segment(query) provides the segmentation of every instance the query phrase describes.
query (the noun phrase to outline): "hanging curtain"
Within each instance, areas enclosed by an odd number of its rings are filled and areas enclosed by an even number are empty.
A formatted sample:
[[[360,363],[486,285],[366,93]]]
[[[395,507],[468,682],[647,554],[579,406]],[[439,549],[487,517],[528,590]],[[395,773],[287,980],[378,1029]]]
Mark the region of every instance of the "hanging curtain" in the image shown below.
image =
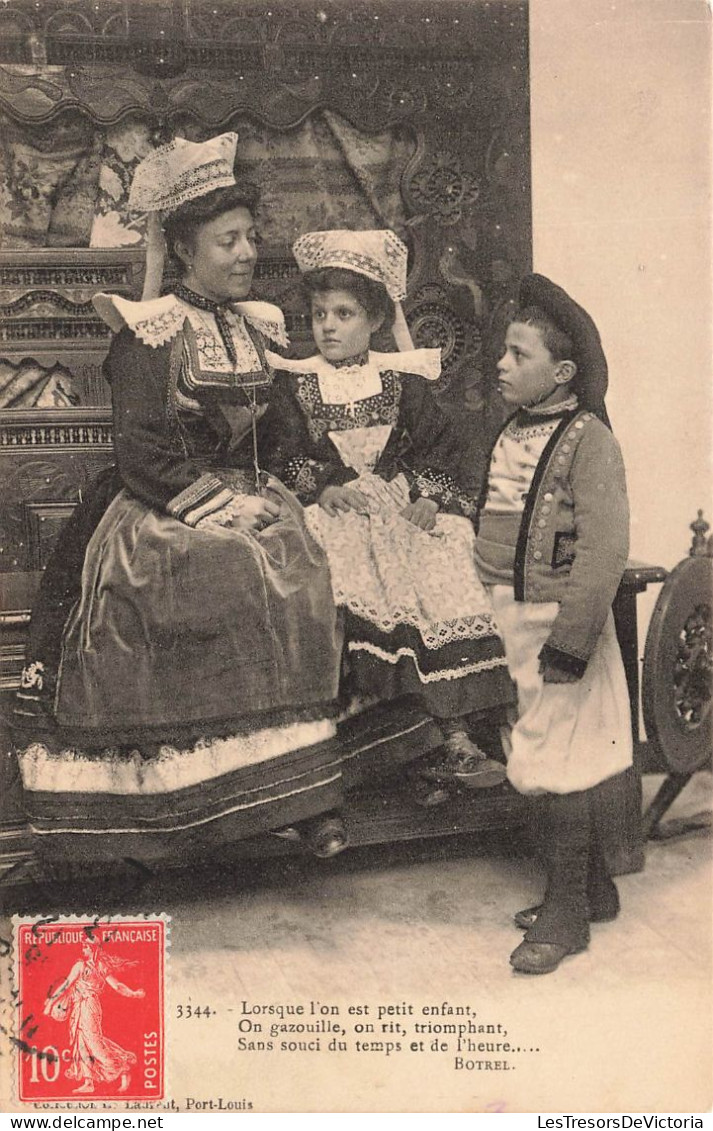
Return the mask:
[[[145,220],[128,213],[128,192],[136,165],[152,148],[150,124],[135,117],[103,130],[91,125],[84,117],[69,113],[42,127],[3,122],[0,137],[0,234],[3,248],[75,246],[108,247],[139,246],[145,241]],[[261,230],[265,246],[286,249],[305,230],[343,226],[353,228],[389,227],[403,235],[405,218],[400,191],[401,176],[414,151],[415,141],[405,130],[393,129],[374,136],[363,133],[329,110],[315,113],[293,130],[278,131],[240,115],[229,124],[239,133],[238,164],[262,187]],[[187,129],[193,140],[203,140],[207,134]]]
[[[88,246],[96,206],[100,172],[102,139],[99,131],[80,114],[66,113],[51,123],[41,126],[22,125],[6,119],[0,122],[0,245],[6,249],[43,247]]]

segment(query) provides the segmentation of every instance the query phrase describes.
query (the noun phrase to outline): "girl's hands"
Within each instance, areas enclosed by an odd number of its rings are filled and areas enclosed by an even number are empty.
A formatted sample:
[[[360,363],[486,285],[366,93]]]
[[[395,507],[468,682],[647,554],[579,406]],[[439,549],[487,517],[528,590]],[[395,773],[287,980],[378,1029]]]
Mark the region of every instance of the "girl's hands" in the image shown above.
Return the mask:
[[[425,498],[419,498],[401,511],[401,516],[414,524],[426,532],[431,531],[434,527],[439,508],[437,503],[434,500]]]
[[[345,485],[343,486],[328,486],[322,492],[319,498],[319,504],[331,518],[341,513],[353,511],[364,514],[368,514],[368,498],[357,489]]]

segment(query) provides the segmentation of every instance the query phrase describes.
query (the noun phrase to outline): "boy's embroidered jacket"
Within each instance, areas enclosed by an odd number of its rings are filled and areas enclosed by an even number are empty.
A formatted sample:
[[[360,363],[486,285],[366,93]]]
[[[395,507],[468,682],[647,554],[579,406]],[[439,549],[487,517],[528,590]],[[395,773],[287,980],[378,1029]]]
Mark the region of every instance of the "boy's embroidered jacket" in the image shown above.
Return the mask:
[[[629,513],[624,466],[619,446],[611,431],[591,412],[573,411],[564,416],[546,446],[536,468],[525,503],[515,553],[514,582],[515,600],[540,603],[554,601],[561,605],[543,654],[581,676],[600,636],[626,566],[629,546]],[[481,510],[485,497],[484,490],[480,502]]]

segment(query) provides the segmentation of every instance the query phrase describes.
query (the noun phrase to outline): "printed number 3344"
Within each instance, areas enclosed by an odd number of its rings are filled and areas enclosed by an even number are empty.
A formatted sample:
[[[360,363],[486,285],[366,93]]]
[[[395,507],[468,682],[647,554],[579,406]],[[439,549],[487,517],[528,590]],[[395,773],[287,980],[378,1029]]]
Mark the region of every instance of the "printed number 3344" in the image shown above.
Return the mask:
[[[177,1004],[176,1009],[176,1017],[179,1019],[188,1019],[193,1018],[208,1017],[216,1015],[217,1011],[208,1006],[200,1007],[195,1007],[189,1004]]]

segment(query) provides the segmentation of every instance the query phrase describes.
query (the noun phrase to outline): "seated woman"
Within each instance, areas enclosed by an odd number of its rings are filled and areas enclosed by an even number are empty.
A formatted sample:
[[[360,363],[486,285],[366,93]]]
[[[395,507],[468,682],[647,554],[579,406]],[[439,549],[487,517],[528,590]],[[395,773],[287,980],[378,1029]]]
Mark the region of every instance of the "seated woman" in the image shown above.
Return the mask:
[[[370,350],[371,336],[394,317],[394,302],[405,296],[407,248],[391,231],[325,231],[302,235],[293,248],[311,304],[313,332],[319,353],[304,360],[285,360],[268,351],[266,356],[277,372],[271,405],[267,463],[307,507],[307,524],[328,555],[335,603],[346,610],[347,645],[353,679],[360,692],[386,699],[416,694],[442,729],[446,758],[429,772],[436,779],[453,777],[472,788],[490,787],[505,781],[505,766],[489,757],[470,739],[464,718],[512,702],[512,690],[492,609],[473,562],[474,533],[468,517],[474,507],[453,478],[461,454],[455,431],[433,397],[427,384],[440,376],[440,352],[431,348],[381,354]]]
[[[199,145],[178,139],[147,157],[136,170],[130,203],[135,210],[163,214],[167,245],[180,271],[181,283],[161,298],[135,303],[114,295],[97,296],[94,304],[116,333],[104,368],[112,393],[118,484],[107,480],[89,519],[98,523],[82,558],[80,598],[66,609],[50,733],[31,733],[33,698],[51,676],[36,657],[25,670],[22,692],[28,728],[18,753],[31,827],[49,853],[149,857],[202,843],[221,843],[306,818],[340,804],[341,790],[333,734],[342,642],[325,556],[306,529],[298,500],[273,478],[264,485],[256,460],[272,376],[265,360],[265,339],[285,343],[282,313],[270,304],[246,301],[257,256],[254,225],[255,191],[234,180],[235,134],[226,134]]]

